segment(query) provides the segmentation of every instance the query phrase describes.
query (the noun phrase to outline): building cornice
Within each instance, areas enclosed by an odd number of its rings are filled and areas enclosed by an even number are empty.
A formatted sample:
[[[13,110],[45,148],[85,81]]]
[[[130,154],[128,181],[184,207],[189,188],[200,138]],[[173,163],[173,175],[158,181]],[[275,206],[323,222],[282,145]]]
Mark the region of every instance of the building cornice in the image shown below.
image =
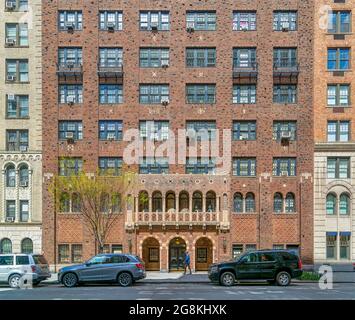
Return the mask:
[[[355,152],[355,143],[316,143],[314,148],[315,152]]]

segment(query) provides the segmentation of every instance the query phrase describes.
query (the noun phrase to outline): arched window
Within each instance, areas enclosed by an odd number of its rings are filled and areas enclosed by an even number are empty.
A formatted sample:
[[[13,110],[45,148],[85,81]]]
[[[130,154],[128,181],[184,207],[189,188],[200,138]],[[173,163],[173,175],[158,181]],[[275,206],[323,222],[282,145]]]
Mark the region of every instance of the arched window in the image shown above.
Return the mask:
[[[202,193],[198,191],[196,191],[193,193],[192,202],[192,208],[194,212],[202,212]]]
[[[121,212],[121,194],[117,193],[113,193],[115,194],[112,194],[112,211],[116,213],[119,212]]]
[[[3,254],[8,254],[12,253],[12,243],[10,239],[6,238],[5,238],[1,240],[0,245],[0,253]]]
[[[348,194],[347,193],[343,193],[340,195],[339,208],[339,214],[344,215],[348,215],[350,212],[350,198]]]
[[[19,185],[22,187],[27,187],[29,183],[29,173],[28,166],[25,164],[21,164],[19,168]]]
[[[70,197],[68,193],[64,192],[60,195],[60,199],[59,210],[61,212],[70,212]]]
[[[33,252],[33,244],[32,240],[28,238],[24,238],[21,243],[21,253],[28,254],[34,253]]]
[[[175,209],[175,193],[173,192],[168,192],[166,195],[166,211],[168,211],[172,209]]]
[[[243,212],[243,197],[241,193],[235,193],[234,196],[233,202],[233,206],[234,212],[239,212],[239,213]]]
[[[162,195],[160,191],[156,191],[153,193],[152,200],[152,211],[155,212],[162,212]]]
[[[295,197],[293,193],[288,193],[286,196],[285,211],[288,212],[295,212]]]
[[[253,193],[249,193],[246,195],[245,202],[245,208],[246,212],[255,212],[255,197]]]
[[[327,195],[326,200],[326,213],[330,215],[332,215],[336,214],[336,204],[337,200],[336,199],[336,195],[331,193]]]
[[[278,193],[275,193],[274,196],[273,207],[274,205],[274,212],[279,213],[281,213],[283,210],[283,199],[282,194]]]
[[[148,192],[144,191],[140,191],[142,192],[139,192],[139,200],[138,198],[139,206],[138,211],[141,212],[148,212],[149,210],[149,199]]]
[[[6,187],[15,187],[16,185],[16,173],[15,166],[12,164],[8,164],[5,170],[6,182]]]
[[[110,208],[110,198],[108,194],[106,193],[102,193],[100,199],[100,211],[103,212],[108,213]]]
[[[208,191],[206,195],[206,211],[209,212],[216,212],[216,193],[212,191]]]
[[[182,211],[189,211],[189,194],[185,191],[181,191],[179,197],[179,210]]]
[[[81,199],[79,194],[77,193],[73,193],[72,196],[72,212],[81,212]]]

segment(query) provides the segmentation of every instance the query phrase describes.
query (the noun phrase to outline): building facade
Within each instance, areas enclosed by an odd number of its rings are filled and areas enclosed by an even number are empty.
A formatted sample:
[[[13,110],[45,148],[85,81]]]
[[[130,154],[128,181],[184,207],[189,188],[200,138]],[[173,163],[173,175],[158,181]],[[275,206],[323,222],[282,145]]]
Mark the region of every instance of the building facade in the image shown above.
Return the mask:
[[[2,0],[0,4],[0,18],[2,26],[0,32],[0,55],[1,59],[0,70],[1,77],[0,82],[0,166],[1,170],[0,179],[0,253],[19,252],[29,253],[30,252],[41,253],[42,249],[41,243],[42,235],[41,221],[42,217],[42,159],[42,95],[41,91],[42,83],[41,60],[41,0],[31,0],[27,1],[17,0],[6,1]]]
[[[352,103],[354,99],[354,91],[350,89],[354,83],[354,77],[352,73],[354,58],[351,53],[355,40],[352,34],[353,17],[352,12],[355,2],[349,0],[345,1],[316,1],[315,38],[315,71],[314,75],[315,83],[314,89],[315,109],[314,125],[315,129],[315,158],[314,219],[314,262],[341,263],[355,261],[355,215],[354,188],[355,162],[354,125],[355,115],[352,108]]]
[[[84,225],[72,198],[64,210],[57,210],[48,187],[58,173],[64,175],[81,169],[88,173],[109,168],[119,168],[125,160],[125,150],[130,143],[123,138],[131,128],[138,130],[141,141],[159,145],[181,130],[205,130],[208,136],[188,143],[188,151],[195,146],[198,151],[204,142],[219,141],[216,155],[185,157],[186,162],[172,161],[171,153],[153,157],[144,155],[128,167],[139,174],[139,186],[132,205],[123,210],[111,231],[104,251],[133,252],[143,257],[148,270],[176,271],[182,267],[183,254],[187,249],[191,254],[192,269],[205,271],[209,263],[227,259],[254,248],[286,248],[296,250],[307,264],[313,259],[313,1],[168,1],[74,1],[56,0],[43,3],[43,121],[43,246],[45,255],[53,266],[86,260],[97,251],[95,241]],[[148,202],[140,203],[140,194],[146,194]],[[185,139],[174,143],[177,151]],[[215,158],[224,158],[222,166]]]

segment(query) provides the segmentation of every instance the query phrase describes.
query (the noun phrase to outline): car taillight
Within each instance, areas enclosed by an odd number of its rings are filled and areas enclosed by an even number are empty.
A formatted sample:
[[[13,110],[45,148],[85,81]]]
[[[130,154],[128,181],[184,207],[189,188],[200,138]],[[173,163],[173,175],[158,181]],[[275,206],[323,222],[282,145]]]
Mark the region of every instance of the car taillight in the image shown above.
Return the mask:
[[[137,263],[135,264],[138,269],[144,270],[144,265],[140,263]]]
[[[35,265],[31,265],[31,269],[33,273],[36,272],[36,266]]]
[[[298,269],[302,269],[302,262],[300,258],[298,260]]]

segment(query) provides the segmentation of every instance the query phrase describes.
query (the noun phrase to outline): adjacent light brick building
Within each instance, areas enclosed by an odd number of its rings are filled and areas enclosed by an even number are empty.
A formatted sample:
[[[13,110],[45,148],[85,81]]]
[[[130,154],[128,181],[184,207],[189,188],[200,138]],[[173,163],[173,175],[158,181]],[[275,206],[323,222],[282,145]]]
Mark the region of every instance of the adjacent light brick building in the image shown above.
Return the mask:
[[[344,1],[315,1],[315,48],[314,83],[315,115],[314,119],[315,135],[315,152],[314,175],[315,179],[314,198],[314,261],[321,263],[342,263],[355,261],[355,204],[354,200],[355,188],[355,148],[354,137],[355,115],[352,106],[355,96],[352,87],[354,83],[354,76],[352,70],[354,63],[354,56],[351,52],[355,43],[355,38],[352,33],[353,17],[352,11],[355,5],[355,1],[351,0]]]
[[[69,204],[64,212],[57,212],[48,187],[59,170],[59,159],[66,157],[75,158],[75,169],[83,168],[85,172],[95,172],[98,167],[120,166],[127,143],[121,137],[129,129],[136,128],[145,139],[164,140],[167,128],[177,135],[179,129],[196,128],[218,129],[219,156],[227,160],[227,171],[217,170],[212,158],[208,164],[190,163],[169,163],[163,158],[152,164],[143,163],[129,166],[139,173],[140,190],[134,196],[134,204],[124,210],[112,230],[105,250],[131,252],[141,255],[149,270],[175,270],[182,267],[181,260],[186,249],[190,252],[193,270],[205,270],[210,262],[228,259],[252,248],[288,248],[298,251],[306,264],[312,262],[313,258],[313,1],[139,1],[79,1],[57,0],[43,3],[43,164],[43,246],[46,257],[52,265],[78,262],[86,259],[97,252],[95,241],[88,230],[83,227],[80,214]],[[139,192],[146,192],[149,199],[147,206],[139,202]],[[229,138],[221,135],[223,129],[233,131]],[[162,128],[161,133],[151,132],[153,128]],[[64,163],[60,172],[65,174]]]
[[[41,226],[42,212],[42,154],[42,104],[41,35],[42,31],[41,18],[41,0],[22,1],[16,0],[6,1],[0,0],[0,55],[1,59],[0,72],[0,170],[0,253],[22,252],[27,253],[31,252],[42,253],[42,230]]]

